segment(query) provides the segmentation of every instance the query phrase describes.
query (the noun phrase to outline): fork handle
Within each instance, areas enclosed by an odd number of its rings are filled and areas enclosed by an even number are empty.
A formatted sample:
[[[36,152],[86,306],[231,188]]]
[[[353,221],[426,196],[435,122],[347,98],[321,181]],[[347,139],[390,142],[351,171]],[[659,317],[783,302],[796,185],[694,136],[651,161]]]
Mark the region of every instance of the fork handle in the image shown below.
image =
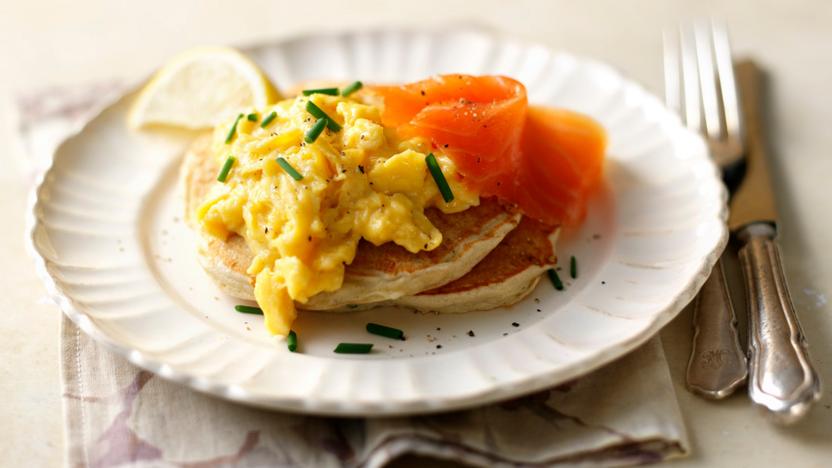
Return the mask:
[[[788,424],[799,420],[820,396],[820,379],[809,358],[806,341],[792,303],[783,271],[779,249],[774,240],[776,233],[775,227],[769,223],[760,222],[751,224],[738,232],[738,237],[743,244],[739,252],[739,257],[745,279],[748,302],[749,324],[749,394],[753,402],[771,412],[777,422]]]
[[[686,383],[689,390],[701,396],[711,399],[721,399],[730,395],[745,382],[748,373],[746,356],[740,345],[736,317],[723,270],[723,262],[720,258],[696,298],[694,307],[692,348],[686,374]],[[722,255],[727,255],[728,249]]]

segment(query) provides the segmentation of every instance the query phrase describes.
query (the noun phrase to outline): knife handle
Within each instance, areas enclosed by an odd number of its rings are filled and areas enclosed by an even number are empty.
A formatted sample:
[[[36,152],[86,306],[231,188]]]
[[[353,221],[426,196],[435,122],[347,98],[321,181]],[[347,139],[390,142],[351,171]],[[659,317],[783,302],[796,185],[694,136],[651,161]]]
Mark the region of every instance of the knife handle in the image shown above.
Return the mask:
[[[694,333],[691,352],[686,374],[686,383],[689,390],[701,396],[711,399],[721,399],[730,395],[745,382],[748,374],[746,357],[740,345],[736,317],[724,274],[722,258],[720,258],[696,298],[694,305]]]
[[[804,336],[792,303],[784,275],[778,247],[774,240],[776,233],[775,227],[771,223],[760,222],[750,224],[738,232],[738,237],[743,244],[738,254],[746,284],[749,320],[749,395],[753,402],[770,411],[776,422],[790,424],[800,419],[820,396],[820,379],[810,361]]]

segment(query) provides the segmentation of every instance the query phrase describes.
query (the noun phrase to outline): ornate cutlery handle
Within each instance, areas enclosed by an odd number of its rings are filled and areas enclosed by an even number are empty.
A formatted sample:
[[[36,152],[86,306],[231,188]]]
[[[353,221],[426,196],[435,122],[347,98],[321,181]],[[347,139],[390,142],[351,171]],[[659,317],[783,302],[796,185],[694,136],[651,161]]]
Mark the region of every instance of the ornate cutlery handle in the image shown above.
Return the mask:
[[[737,235],[744,244],[739,253],[740,260],[747,287],[749,322],[749,395],[755,403],[768,409],[779,423],[789,424],[800,419],[820,396],[820,380],[809,359],[806,342],[792,303],[783,271],[778,247],[774,240],[776,231],[773,225],[768,223],[753,223],[742,229]]]
[[[714,267],[709,277],[697,296],[694,306],[694,334],[692,348],[686,375],[686,382],[689,390],[707,398],[722,399],[732,394],[734,390],[745,382],[748,373],[746,356],[743,352],[739,342],[736,317],[724,274],[721,258]]]

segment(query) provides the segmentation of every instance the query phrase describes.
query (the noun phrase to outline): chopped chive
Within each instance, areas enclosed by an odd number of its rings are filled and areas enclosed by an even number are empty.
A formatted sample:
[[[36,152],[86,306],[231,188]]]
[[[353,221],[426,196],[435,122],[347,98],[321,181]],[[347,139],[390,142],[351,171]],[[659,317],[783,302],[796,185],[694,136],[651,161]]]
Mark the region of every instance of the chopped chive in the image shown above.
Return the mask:
[[[287,160],[282,157],[278,157],[277,162],[281,167],[284,171],[297,181],[303,180],[303,176],[294,168],[290,164]]]
[[[330,117],[319,107],[312,101],[307,102],[306,110],[315,117],[319,119],[324,119],[324,118],[328,120],[327,126],[331,131],[336,132],[340,131],[341,127],[335,120]]]
[[[368,343],[339,343],[334,350],[335,353],[344,354],[366,354],[370,352],[374,344]]]
[[[338,96],[338,88],[320,88],[303,90],[302,93],[305,96],[309,96],[313,94],[322,94],[334,96]]]
[[[430,153],[425,159],[427,165],[430,172],[433,177],[438,188],[445,202],[449,203],[455,198],[448,183],[433,153]]]
[[[235,136],[237,127],[240,120],[243,116],[242,112],[241,114],[238,115],[230,129],[227,135],[225,142],[225,144],[229,144]]]
[[[287,336],[287,346],[289,350],[289,351],[294,352],[297,350],[297,336],[295,332],[296,331],[290,330],[289,334]]]
[[[570,274],[571,278],[576,279],[578,271],[577,270],[577,261],[575,256],[571,256],[570,261]]]
[[[547,272],[549,278],[556,290],[560,291],[564,289],[564,286],[556,271],[554,269],[550,268]]]
[[[378,324],[374,323],[367,323],[366,327],[366,331],[373,334],[393,339],[402,340],[404,339],[404,333],[402,330]]]
[[[264,128],[270,124],[276,117],[276,112],[272,111],[269,115],[264,118],[261,124],[261,128]]]
[[[258,307],[242,305],[235,305],[235,309],[237,312],[250,314],[263,315],[262,309]]]
[[[306,133],[303,140],[307,143],[314,143],[323,131],[327,125],[329,120],[326,118],[319,118],[316,122]]]
[[[226,160],[217,178],[218,182],[226,182],[229,173],[236,160],[235,156],[229,155]]]
[[[255,122],[258,120],[258,114],[256,113],[248,113],[246,117],[248,121]]]
[[[342,94],[340,95],[345,97],[361,89],[363,85],[364,84],[360,81],[356,81],[342,89],[341,93]]]

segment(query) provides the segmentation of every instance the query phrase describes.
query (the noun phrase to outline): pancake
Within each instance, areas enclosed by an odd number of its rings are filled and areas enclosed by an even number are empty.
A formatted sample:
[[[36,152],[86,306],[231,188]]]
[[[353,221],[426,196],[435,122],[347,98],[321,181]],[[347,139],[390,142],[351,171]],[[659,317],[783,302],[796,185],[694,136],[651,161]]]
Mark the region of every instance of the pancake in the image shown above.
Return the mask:
[[[383,302],[350,307],[351,310],[363,310],[384,306],[401,306],[425,312],[448,313],[462,313],[480,310],[487,310],[517,303],[531,293],[538,283],[543,273],[556,265],[556,243],[560,228],[546,225],[525,216],[518,226],[508,234],[498,246],[493,250],[469,272],[465,275],[444,285],[417,294]]]
[[[479,205],[459,213],[445,214],[435,209],[426,210],[426,215],[443,235],[443,243],[432,251],[413,254],[392,243],[375,246],[363,240],[359,245],[355,260],[346,269],[343,286],[336,291],[317,294],[298,307],[303,309],[324,310],[343,308],[349,305],[372,303],[391,300],[439,287],[465,275],[503,240],[520,222],[520,214],[491,198],[484,198]],[[196,139],[185,156],[180,174],[180,182],[184,195],[185,219],[199,234],[198,252],[201,265],[224,292],[240,299],[253,300],[253,278],[245,273],[253,257],[244,239],[234,234],[226,242],[201,231],[194,213],[215,180],[218,168],[210,153],[211,141],[208,135]]]
[[[446,284],[418,294],[397,299],[392,304],[408,307],[427,312],[460,313],[478,310],[486,310],[513,304],[523,299],[534,289],[544,272],[556,264],[556,245],[559,229],[539,222],[524,216],[519,225],[506,236],[503,241],[469,272],[460,278]]]

